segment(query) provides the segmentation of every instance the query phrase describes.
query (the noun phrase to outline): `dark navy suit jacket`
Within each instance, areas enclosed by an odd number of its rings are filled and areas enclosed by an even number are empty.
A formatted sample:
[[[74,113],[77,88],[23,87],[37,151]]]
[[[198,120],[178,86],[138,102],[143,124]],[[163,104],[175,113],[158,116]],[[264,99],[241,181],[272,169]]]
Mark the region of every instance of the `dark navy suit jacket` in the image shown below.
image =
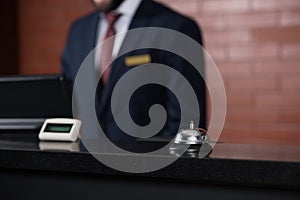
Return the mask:
[[[131,69],[125,66],[125,58],[129,56],[146,54],[151,55],[151,62],[164,64],[172,67],[186,77],[192,86],[197,96],[201,115],[199,127],[206,128],[206,100],[205,85],[203,80],[197,71],[185,60],[179,56],[169,52],[155,49],[140,49],[120,56],[113,64],[109,81],[103,90],[100,85],[99,94],[97,99],[96,108],[99,121],[102,127],[111,140],[134,139],[121,130],[116,124],[112,115],[110,104],[110,98],[114,86],[121,76]],[[168,117],[165,127],[157,134],[161,136],[171,136],[176,134],[179,125],[181,110],[178,102],[173,93],[164,87],[157,85],[146,85],[141,88],[132,96],[129,107],[131,116],[134,122],[140,126],[144,126],[151,122],[148,114],[149,108],[154,104],[162,104],[166,109]],[[95,48],[97,29],[99,14],[95,12],[78,20],[72,25],[62,57],[62,61],[63,73],[72,84],[74,81],[78,70],[85,57]],[[195,22],[188,18],[183,16],[160,4],[151,0],[143,0],[131,22],[129,29],[144,27],[161,27],[175,30],[187,35],[195,40],[203,46],[200,31]],[[142,40],[148,39],[141,36],[137,39]],[[202,59],[202,52],[199,52],[199,59]],[[191,112],[197,112],[192,109]]]

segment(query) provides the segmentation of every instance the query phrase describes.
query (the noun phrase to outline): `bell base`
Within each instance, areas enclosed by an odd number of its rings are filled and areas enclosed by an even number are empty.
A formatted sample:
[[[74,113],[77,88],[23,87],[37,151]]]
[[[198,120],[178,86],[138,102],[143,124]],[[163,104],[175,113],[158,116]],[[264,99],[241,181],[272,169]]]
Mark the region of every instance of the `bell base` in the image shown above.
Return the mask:
[[[180,144],[174,143],[170,146],[169,150],[170,154],[178,156],[191,157],[196,157],[201,158],[208,157],[211,152],[212,152],[212,148],[208,143],[196,144]]]

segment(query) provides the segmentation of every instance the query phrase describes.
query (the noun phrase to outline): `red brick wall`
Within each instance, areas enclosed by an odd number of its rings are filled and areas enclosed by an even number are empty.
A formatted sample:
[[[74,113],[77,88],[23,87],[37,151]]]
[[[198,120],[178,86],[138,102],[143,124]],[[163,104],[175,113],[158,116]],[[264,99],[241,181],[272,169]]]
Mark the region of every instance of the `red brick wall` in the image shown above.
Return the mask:
[[[66,39],[67,33],[71,23],[77,18],[91,11],[93,8],[88,0],[19,0],[19,63],[20,74],[32,74],[55,73],[60,72],[60,58]]]
[[[223,76],[227,94],[228,110],[225,128],[221,136],[223,141],[231,141],[243,139],[247,142],[254,143],[300,144],[300,65],[300,0],[160,0],[175,9],[195,19],[202,27],[206,48],[217,64]],[[59,72],[59,60],[65,40],[66,34],[70,24],[73,20],[92,9],[88,0],[19,0],[19,19],[20,47],[19,52],[20,74],[52,73]]]

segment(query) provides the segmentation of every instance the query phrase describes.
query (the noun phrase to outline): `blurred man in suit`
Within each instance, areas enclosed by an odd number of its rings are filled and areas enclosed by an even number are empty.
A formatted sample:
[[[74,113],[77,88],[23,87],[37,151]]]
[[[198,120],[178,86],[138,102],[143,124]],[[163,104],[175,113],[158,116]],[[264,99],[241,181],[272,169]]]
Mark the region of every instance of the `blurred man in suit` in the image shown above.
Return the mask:
[[[177,31],[187,35],[202,45],[202,41],[200,31],[196,23],[187,17],[183,16],[159,3],[149,0],[91,0],[95,7],[96,11],[76,21],[72,26],[70,30],[62,58],[62,64],[63,72],[72,85],[73,84],[80,66],[85,58],[95,47],[100,42],[106,39],[109,32],[114,34],[137,28],[148,27],[156,27],[165,28]],[[198,98],[200,111],[201,116],[199,126],[205,128],[206,124],[205,91],[205,84],[199,73],[185,60],[179,56],[166,51],[155,49],[141,49],[130,52],[123,55],[117,55],[121,47],[127,41],[126,37],[121,37],[114,41],[112,48],[103,47],[95,52],[95,69],[101,69],[101,63],[108,57],[117,58],[110,67],[108,75],[103,74],[99,88],[96,109],[99,121],[107,136],[112,140],[134,139],[133,137],[126,134],[118,127],[112,115],[110,98],[114,87],[120,78],[127,72],[136,66],[150,62],[155,63],[160,63],[171,67],[182,74],[189,82],[192,86]],[[163,105],[167,113],[167,119],[163,129],[156,135],[161,136],[174,136],[178,130],[181,113],[180,106],[173,93],[166,88],[155,84],[149,84],[138,89],[131,98],[130,105],[124,105],[129,107],[131,117],[134,122],[140,126],[145,126],[150,123],[150,119],[148,115],[149,108],[155,104]],[[144,58],[139,61],[129,64],[125,60],[134,57]],[[148,40],[142,34],[138,40]],[[199,59],[202,59],[202,52],[199,52]],[[105,51],[106,57],[102,57]],[[194,109],[189,112],[197,112]],[[111,50],[107,53],[107,49]]]

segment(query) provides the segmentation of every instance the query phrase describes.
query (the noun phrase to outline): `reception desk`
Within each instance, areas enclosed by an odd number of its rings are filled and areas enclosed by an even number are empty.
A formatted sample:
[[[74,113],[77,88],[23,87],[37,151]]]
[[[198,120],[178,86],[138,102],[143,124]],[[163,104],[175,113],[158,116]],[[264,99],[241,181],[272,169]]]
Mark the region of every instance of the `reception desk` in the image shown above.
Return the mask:
[[[36,133],[0,133],[0,177],[1,199],[113,199],[245,199],[300,199],[300,146],[249,144],[244,142],[239,144],[224,143],[220,141],[215,145],[211,154],[201,159],[196,156],[183,156],[170,165],[157,171],[145,173],[126,173],[109,168],[97,160],[79,143],[51,146],[53,144],[41,143],[38,139]],[[153,142],[142,142],[150,146]],[[118,155],[110,155],[118,159]]]

